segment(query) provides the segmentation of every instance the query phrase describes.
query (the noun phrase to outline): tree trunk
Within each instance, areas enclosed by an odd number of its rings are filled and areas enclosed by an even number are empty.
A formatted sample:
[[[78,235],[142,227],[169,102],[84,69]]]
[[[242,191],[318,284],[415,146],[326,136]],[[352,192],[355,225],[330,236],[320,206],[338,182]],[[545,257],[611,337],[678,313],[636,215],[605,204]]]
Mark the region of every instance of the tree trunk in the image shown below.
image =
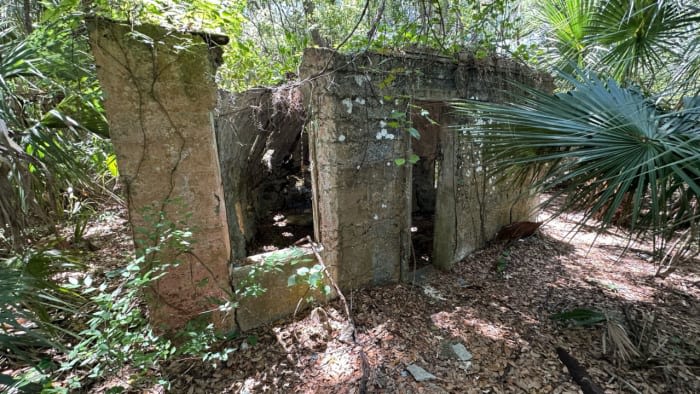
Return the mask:
[[[31,0],[23,0],[23,22],[25,30],[27,34],[31,34],[33,30],[32,20],[31,15]]]

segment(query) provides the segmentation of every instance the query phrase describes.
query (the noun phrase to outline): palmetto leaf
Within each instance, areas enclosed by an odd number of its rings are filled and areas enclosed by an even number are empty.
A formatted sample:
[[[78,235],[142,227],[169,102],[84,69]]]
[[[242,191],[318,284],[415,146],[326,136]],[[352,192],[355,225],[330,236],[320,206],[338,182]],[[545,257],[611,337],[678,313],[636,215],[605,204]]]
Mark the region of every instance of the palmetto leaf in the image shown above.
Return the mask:
[[[700,19],[698,13],[691,8],[681,6],[678,2],[669,0],[608,0],[603,2],[591,21],[587,39],[590,45],[605,45],[609,50],[602,61],[611,67],[611,74],[618,80],[629,80],[645,71],[652,72],[657,71],[664,62],[664,58],[674,53],[688,38],[697,34],[697,23]]]
[[[10,91],[9,81],[14,78],[20,78],[36,76],[41,76],[41,73],[34,64],[41,61],[25,41],[11,39],[11,29],[5,29],[0,32],[0,89]]]
[[[674,71],[673,80],[673,86],[681,95],[693,97],[700,96],[700,34],[696,34],[694,38],[688,42],[682,55],[680,62]],[[695,11],[700,14],[700,7]]]
[[[566,70],[571,70],[572,65],[581,68],[585,67],[586,58],[591,49],[586,41],[590,22],[595,10],[595,0],[545,0],[538,3],[538,14],[541,21],[548,25],[552,41],[558,52],[559,67]]]
[[[76,313],[80,300],[78,295],[54,283],[51,277],[56,273],[77,266],[70,257],[54,250],[28,250],[22,255],[0,261],[0,314],[0,353],[4,357],[21,359],[27,361],[36,356],[33,352],[39,348],[51,347],[61,348],[59,336],[66,335],[77,336],[53,323],[52,311],[67,314]]]
[[[672,207],[683,200],[688,208],[696,213],[700,194],[700,133],[697,118],[697,107],[671,112],[662,111],[636,90],[622,87],[611,79],[603,80],[594,75],[576,76],[561,73],[575,87],[571,92],[554,95],[548,95],[520,85],[522,93],[512,96],[517,104],[507,105],[478,102],[464,102],[455,105],[458,111],[491,119],[492,123],[470,128],[473,135],[484,143],[486,155],[495,171],[516,176],[523,182],[533,181],[535,187],[567,195],[564,209],[575,208],[584,212],[583,222],[594,217],[601,219],[604,225],[613,224],[621,214],[634,230],[654,232],[663,229],[675,229],[692,218],[694,214],[677,216]]]

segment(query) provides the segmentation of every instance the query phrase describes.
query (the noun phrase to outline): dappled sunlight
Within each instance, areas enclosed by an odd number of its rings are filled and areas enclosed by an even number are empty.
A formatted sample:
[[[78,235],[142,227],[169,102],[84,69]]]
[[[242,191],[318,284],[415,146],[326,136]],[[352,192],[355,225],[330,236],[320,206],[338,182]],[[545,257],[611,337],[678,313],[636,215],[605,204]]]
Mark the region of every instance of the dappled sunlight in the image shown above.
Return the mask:
[[[351,380],[355,375],[358,368],[359,359],[357,354],[352,351],[352,348],[345,346],[341,346],[334,350],[328,349],[319,356],[319,360],[316,365],[324,382],[334,385]]]
[[[509,330],[500,325],[495,324],[476,317],[474,313],[469,310],[457,307],[454,313],[445,312],[441,312],[431,315],[431,319],[436,326],[449,332],[454,336],[459,336],[464,327],[469,327],[482,336],[495,340],[505,340],[510,334]]]

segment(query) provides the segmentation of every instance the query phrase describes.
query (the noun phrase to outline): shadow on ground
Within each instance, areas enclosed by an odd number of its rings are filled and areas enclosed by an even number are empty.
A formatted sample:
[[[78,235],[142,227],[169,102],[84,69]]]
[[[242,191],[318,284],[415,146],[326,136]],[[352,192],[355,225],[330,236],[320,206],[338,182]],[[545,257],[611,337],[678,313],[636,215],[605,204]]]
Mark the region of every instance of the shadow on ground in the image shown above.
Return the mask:
[[[567,393],[579,391],[556,356],[555,346],[562,346],[583,364],[596,381],[610,392],[700,392],[699,367],[698,276],[691,271],[662,281],[652,278],[656,267],[633,252],[620,257],[616,250],[624,239],[601,239],[603,247],[588,248],[587,244],[563,242],[549,235],[547,227],[540,234],[508,245],[496,244],[477,252],[460,262],[451,272],[425,271],[417,283],[362,289],[346,294],[357,329],[355,341],[348,335],[343,306],[338,301],[276,325],[249,333],[257,342],[251,346],[244,338],[233,342],[240,350],[218,368],[191,361],[171,365],[175,392],[279,392],[346,393],[368,392],[433,393],[447,392],[464,393]],[[577,328],[549,319],[552,314],[576,308],[591,308],[604,312],[627,329],[633,342],[645,351],[645,355],[622,363],[607,341],[604,347],[605,324]],[[474,355],[469,365],[446,355],[445,346],[459,341]],[[436,376],[434,380],[418,383],[405,371],[408,364],[416,364]]]

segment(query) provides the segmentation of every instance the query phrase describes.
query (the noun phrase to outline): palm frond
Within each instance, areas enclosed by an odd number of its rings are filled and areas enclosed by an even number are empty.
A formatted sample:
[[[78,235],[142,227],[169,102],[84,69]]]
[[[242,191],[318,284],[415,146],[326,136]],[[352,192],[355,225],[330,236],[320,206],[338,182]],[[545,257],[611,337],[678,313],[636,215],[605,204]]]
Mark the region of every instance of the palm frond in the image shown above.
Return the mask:
[[[610,74],[619,81],[632,80],[646,73],[652,77],[659,72],[669,56],[676,56],[678,48],[698,31],[697,23],[700,17],[690,8],[681,6],[676,1],[662,0],[608,0],[603,2],[591,21],[588,40],[591,45],[602,45],[608,48],[608,52],[601,60],[611,68]]]
[[[586,58],[592,50],[586,41],[592,16],[595,10],[596,0],[545,0],[538,3],[537,8],[538,19],[548,26],[549,38],[557,52],[557,67],[571,72],[574,67],[583,68],[587,65]]]
[[[26,250],[24,254],[5,259],[0,264],[3,274],[0,278],[0,348],[3,356],[28,361],[36,357],[42,348],[61,348],[59,337],[65,335],[77,336],[67,331],[54,323],[55,313],[70,314],[76,313],[80,296],[73,292],[57,285],[52,279],[54,274],[76,268],[76,262],[61,252],[53,250]]]
[[[697,206],[700,195],[700,136],[697,119],[697,107],[668,112],[659,108],[637,90],[620,86],[612,79],[602,79],[594,75],[573,75],[562,73],[562,77],[575,87],[570,92],[553,95],[545,94],[524,86],[518,86],[522,94],[514,93],[513,104],[496,104],[481,102],[463,102],[455,105],[457,111],[490,119],[491,123],[471,128],[472,135],[484,143],[486,156],[495,172],[518,178],[524,183],[532,181],[535,188],[567,195],[564,209],[580,209],[584,214],[582,224],[593,218],[600,219],[604,226],[614,223],[621,212],[632,229],[652,233],[662,228],[677,230],[689,216],[674,214],[672,207],[681,202],[680,195],[686,200],[685,206]]]

